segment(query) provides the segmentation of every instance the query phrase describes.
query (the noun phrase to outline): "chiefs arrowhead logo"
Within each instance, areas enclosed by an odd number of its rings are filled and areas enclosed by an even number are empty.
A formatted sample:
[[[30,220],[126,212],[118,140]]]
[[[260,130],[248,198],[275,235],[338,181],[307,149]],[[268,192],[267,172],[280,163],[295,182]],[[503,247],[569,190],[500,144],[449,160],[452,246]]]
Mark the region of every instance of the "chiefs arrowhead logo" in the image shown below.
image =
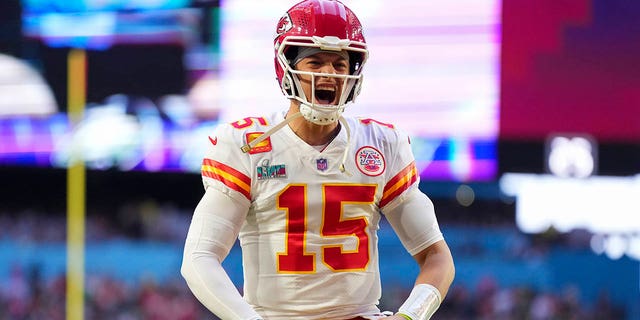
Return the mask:
[[[277,25],[276,33],[279,35],[284,33],[290,30],[293,26],[291,20],[291,19],[288,13],[287,13],[281,17]]]
[[[211,138],[213,137],[209,137],[210,142],[214,145],[217,145],[218,139],[217,137]]]

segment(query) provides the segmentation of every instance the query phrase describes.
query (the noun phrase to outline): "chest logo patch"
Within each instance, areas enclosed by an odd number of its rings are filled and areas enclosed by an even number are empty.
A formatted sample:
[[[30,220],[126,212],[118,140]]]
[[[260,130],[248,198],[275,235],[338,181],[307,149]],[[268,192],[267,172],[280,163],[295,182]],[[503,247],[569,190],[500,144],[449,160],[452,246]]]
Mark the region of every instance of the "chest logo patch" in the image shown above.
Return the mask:
[[[355,159],[356,165],[360,171],[364,174],[368,176],[377,176],[381,175],[384,171],[386,167],[385,159],[381,152],[375,148],[370,146],[364,146],[359,149],[356,153]]]
[[[268,159],[262,161],[261,165],[256,168],[257,176],[257,180],[265,180],[277,178],[286,178],[287,176],[285,164],[271,165]]]
[[[249,151],[249,154],[255,154],[259,153],[268,152],[272,150],[272,147],[270,137],[269,137],[259,143]],[[246,142],[247,144],[254,140],[263,134],[263,132],[249,132],[251,133],[246,133]]]
[[[328,168],[328,163],[327,159],[323,158],[318,158],[320,159],[316,159],[316,164],[317,170],[322,171],[326,171]]]

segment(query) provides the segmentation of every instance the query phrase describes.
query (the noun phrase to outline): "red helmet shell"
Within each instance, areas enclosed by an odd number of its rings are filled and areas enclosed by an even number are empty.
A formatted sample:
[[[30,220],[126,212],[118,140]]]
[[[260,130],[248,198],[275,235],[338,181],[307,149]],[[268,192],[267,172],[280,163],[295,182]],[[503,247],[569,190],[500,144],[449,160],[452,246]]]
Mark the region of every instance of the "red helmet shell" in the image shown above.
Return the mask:
[[[275,46],[275,66],[278,83],[282,86],[282,80],[285,71],[278,62],[278,51],[288,37],[309,37],[308,42],[313,44],[312,37],[324,37],[329,36],[334,37],[352,42],[347,49],[351,48],[366,49],[366,42],[363,33],[361,23],[355,14],[341,2],[336,0],[305,0],[293,6],[287,12],[279,21],[276,28],[276,36],[274,42]],[[363,63],[366,59],[366,53],[354,51],[356,60],[351,63]],[[290,48],[284,48],[285,54]]]

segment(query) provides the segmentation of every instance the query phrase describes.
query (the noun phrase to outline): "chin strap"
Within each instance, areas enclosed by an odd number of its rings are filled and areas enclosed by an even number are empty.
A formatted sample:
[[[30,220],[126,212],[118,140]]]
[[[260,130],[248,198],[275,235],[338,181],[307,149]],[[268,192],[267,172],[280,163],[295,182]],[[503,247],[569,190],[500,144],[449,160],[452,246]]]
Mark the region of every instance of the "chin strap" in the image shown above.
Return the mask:
[[[345,164],[348,155],[349,149],[350,144],[351,134],[350,128],[346,120],[343,116],[340,116],[339,120],[338,120],[344,127],[346,131],[347,137],[347,142],[343,152],[342,160],[339,168],[341,172],[346,174],[348,176],[352,176],[351,172],[346,171]]]
[[[294,114],[289,116],[279,123],[264,133],[248,143],[244,144],[241,148],[243,153],[247,153],[258,144],[266,139],[274,133],[290,123],[292,121],[298,118],[304,116],[299,111]],[[352,174],[346,170],[345,165],[346,160],[348,156],[349,148],[351,137],[351,133],[350,128],[346,120],[342,115],[338,121],[342,124],[346,131],[347,138],[346,145],[344,149],[339,170],[343,173],[349,176],[352,176]]]
[[[281,122],[276,125],[255,139],[241,147],[242,152],[247,153],[258,144],[266,139],[274,133],[294,120],[302,116],[303,115],[299,112],[287,117]]]

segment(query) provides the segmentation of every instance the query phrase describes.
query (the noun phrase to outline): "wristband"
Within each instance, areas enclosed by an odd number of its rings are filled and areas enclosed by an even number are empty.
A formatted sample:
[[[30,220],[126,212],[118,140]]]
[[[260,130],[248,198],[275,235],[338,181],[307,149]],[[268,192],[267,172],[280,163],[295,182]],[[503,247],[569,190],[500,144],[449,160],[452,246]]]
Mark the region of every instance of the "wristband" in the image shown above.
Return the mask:
[[[397,314],[401,315],[409,320],[428,320],[436,311],[440,305],[442,299],[440,293],[437,288],[429,284],[419,284],[414,287],[406,301],[400,307]]]
[[[396,313],[396,315],[400,315],[401,316],[407,320],[413,320],[411,317],[405,314],[400,313]]]

